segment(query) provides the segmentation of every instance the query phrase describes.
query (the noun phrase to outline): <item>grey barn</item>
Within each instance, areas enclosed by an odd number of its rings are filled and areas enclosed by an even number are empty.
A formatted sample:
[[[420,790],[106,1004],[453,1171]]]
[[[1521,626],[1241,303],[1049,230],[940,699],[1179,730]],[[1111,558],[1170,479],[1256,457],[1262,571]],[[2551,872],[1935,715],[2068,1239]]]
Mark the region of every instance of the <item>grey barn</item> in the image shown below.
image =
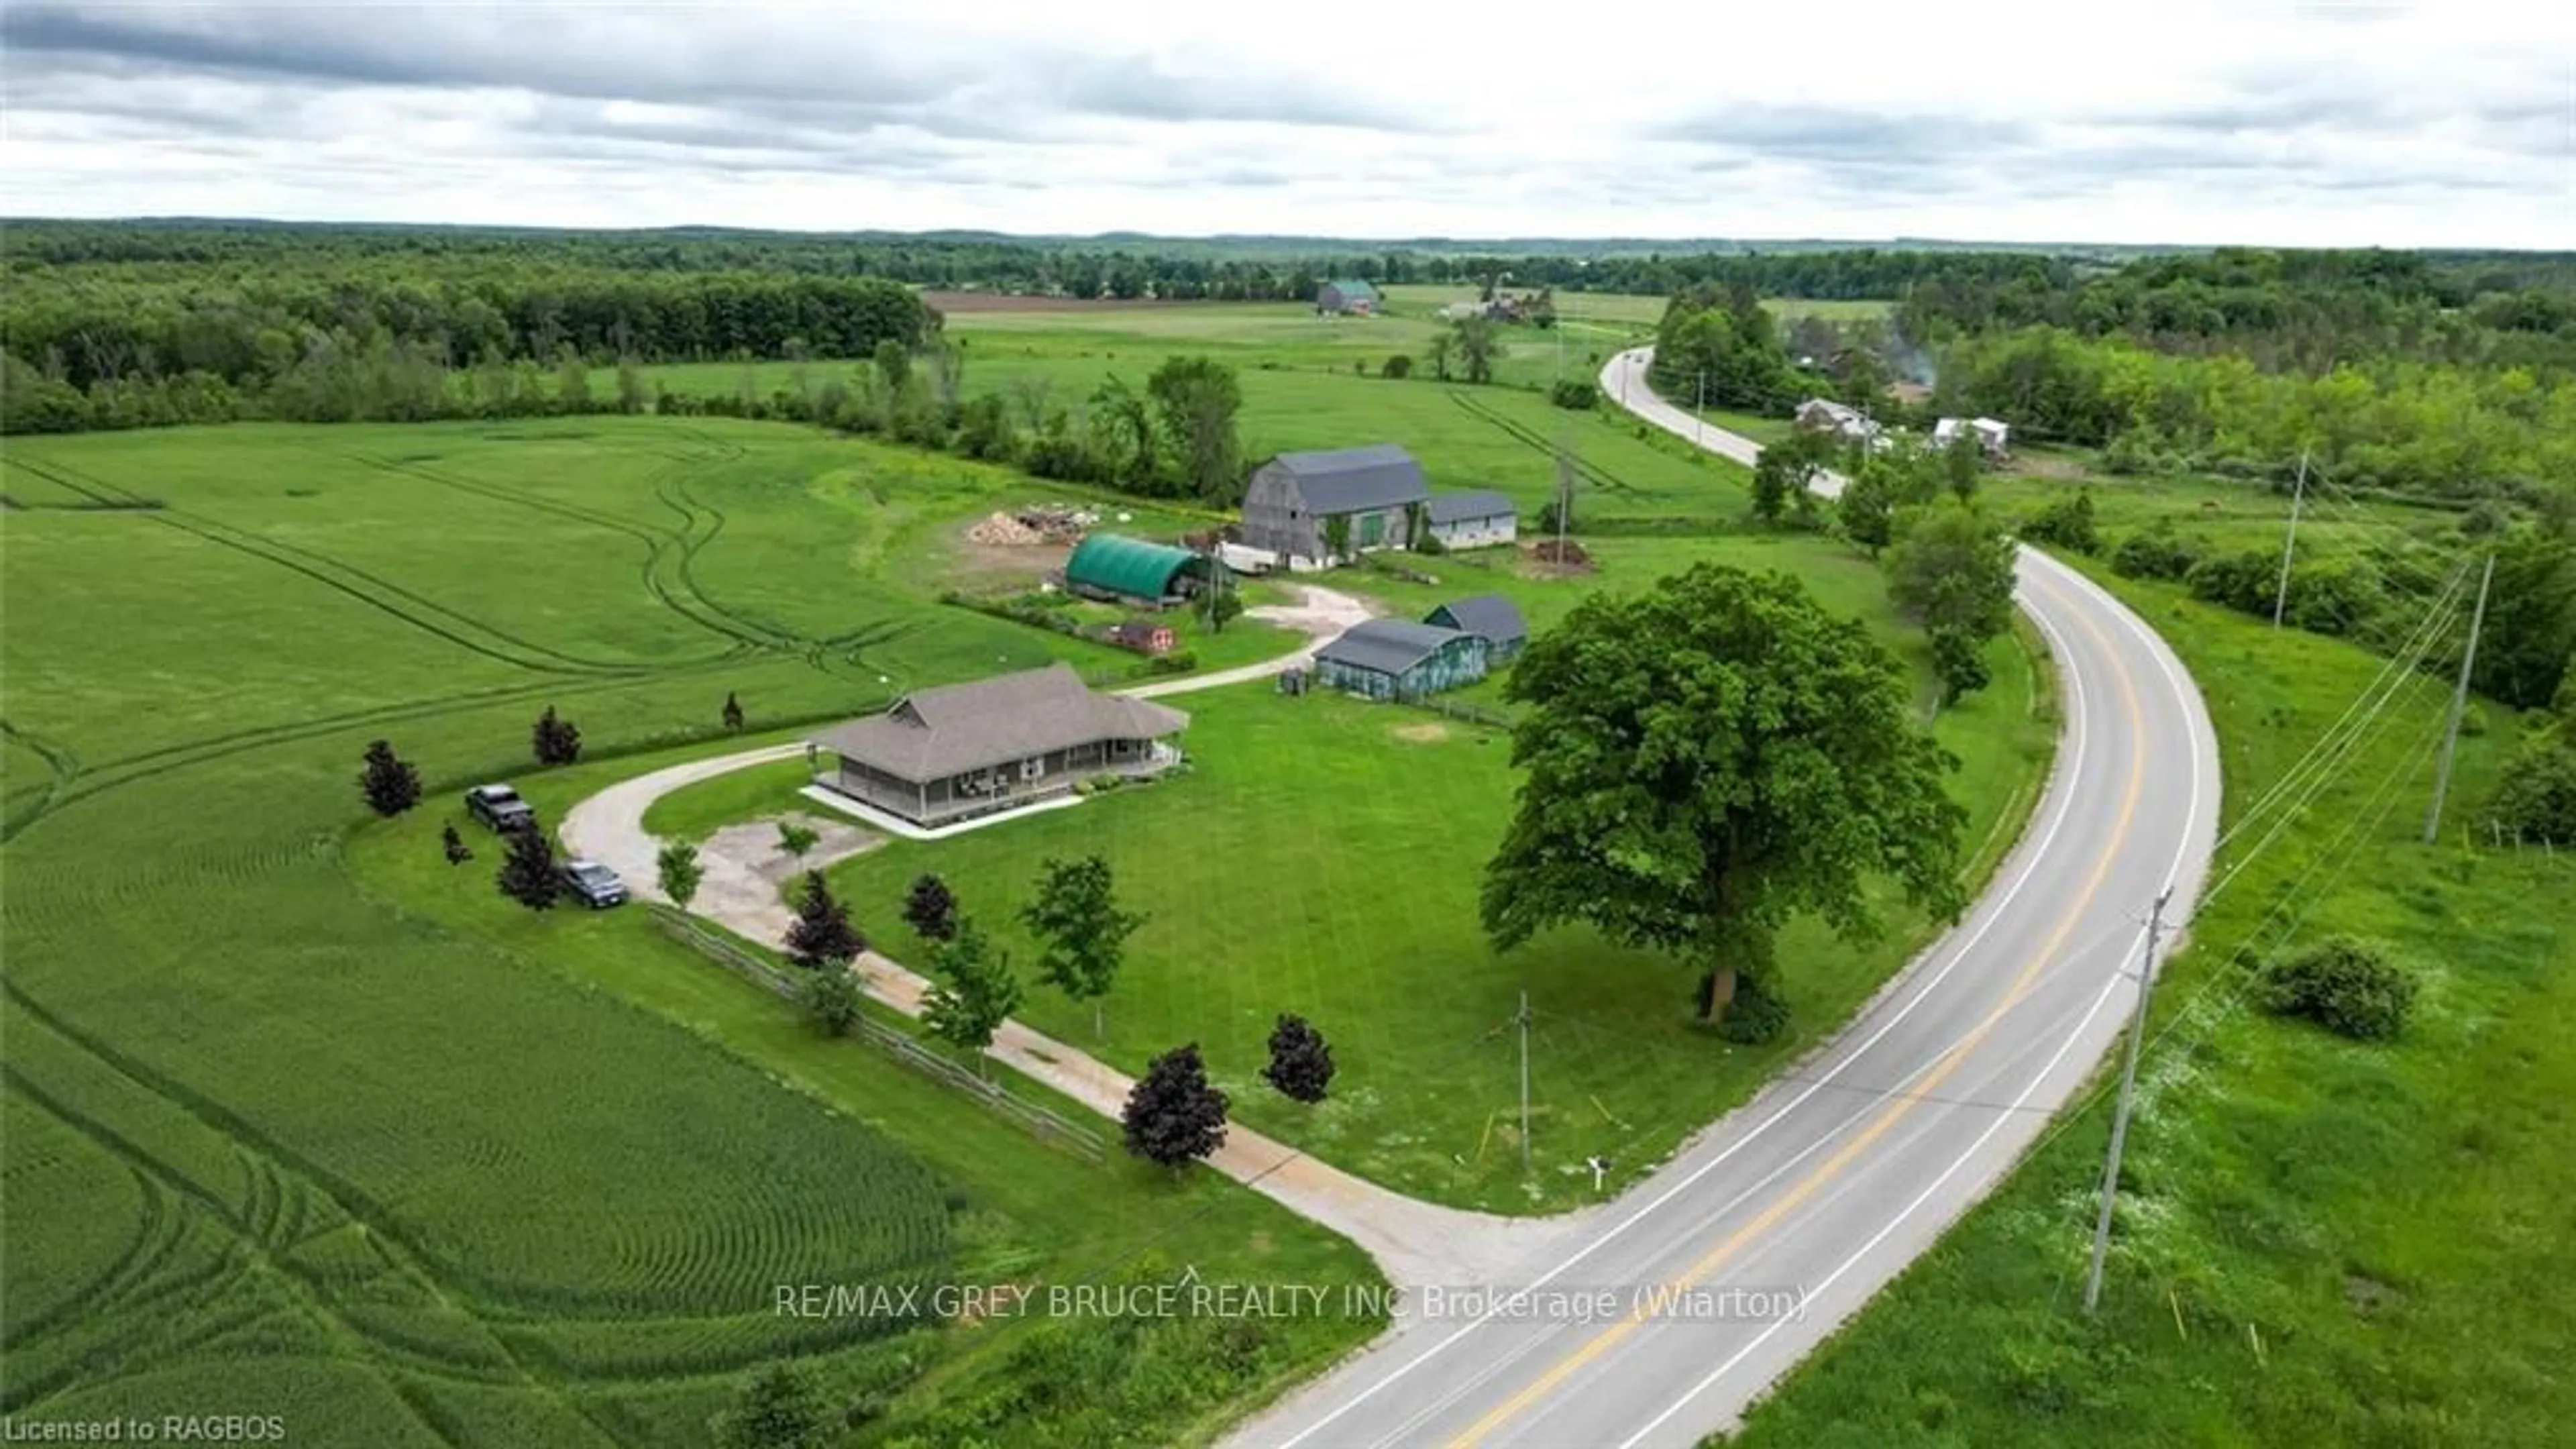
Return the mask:
[[[1162,741],[1187,726],[1187,714],[1149,701],[1091,691],[1069,665],[1058,665],[908,694],[880,715],[850,721],[811,737],[810,747],[836,758],[816,776],[816,784],[919,824],[932,825],[998,811],[1067,792],[1082,779],[1105,772],[1149,776],[1179,762],[1179,750]]]
[[[1401,446],[1382,444],[1334,451],[1281,453],[1253,471],[1243,505],[1242,542],[1287,557],[1326,563],[1325,520],[1338,517],[1348,521],[1347,549],[1353,553],[1408,545],[1414,510],[1428,502],[1429,488],[1419,464]]]

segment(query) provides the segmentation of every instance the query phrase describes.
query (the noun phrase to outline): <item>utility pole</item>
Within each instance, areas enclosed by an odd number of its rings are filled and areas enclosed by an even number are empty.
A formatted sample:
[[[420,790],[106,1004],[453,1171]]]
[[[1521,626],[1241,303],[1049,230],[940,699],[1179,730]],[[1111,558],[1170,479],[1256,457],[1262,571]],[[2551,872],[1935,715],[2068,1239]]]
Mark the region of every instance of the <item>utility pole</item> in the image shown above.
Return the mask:
[[[1529,1092],[1529,1049],[1530,1017],[1527,990],[1521,992],[1517,1022],[1520,1047],[1520,1136],[1525,1176],[1531,1169],[1530,1113]]]
[[[2495,559],[2492,549],[2487,558],[2450,710],[2445,741],[2437,772],[2434,793],[2424,826],[2424,842],[2429,845],[2435,840],[2445,802],[2455,749],[2464,711]]]
[[[2294,494],[2293,508],[2285,535],[2284,553],[2280,570],[2273,621],[2274,630],[2280,628],[2284,617],[2287,589],[2289,585],[2296,527],[2299,520],[2304,494],[2304,481],[2308,471],[2309,453],[2303,449]]]
[[[2138,990],[2127,1041],[2121,1083],[2100,1194],[2100,1203],[2084,1297],[2084,1312],[2092,1315],[2098,1303],[2119,1172],[2156,963],[2155,956],[2162,932],[2161,915],[2171,893],[2170,885],[2154,902],[2143,948]]]
[[[1695,411],[1695,441],[1705,447],[1705,389],[1706,373],[1704,368],[1697,373],[1697,389]]]

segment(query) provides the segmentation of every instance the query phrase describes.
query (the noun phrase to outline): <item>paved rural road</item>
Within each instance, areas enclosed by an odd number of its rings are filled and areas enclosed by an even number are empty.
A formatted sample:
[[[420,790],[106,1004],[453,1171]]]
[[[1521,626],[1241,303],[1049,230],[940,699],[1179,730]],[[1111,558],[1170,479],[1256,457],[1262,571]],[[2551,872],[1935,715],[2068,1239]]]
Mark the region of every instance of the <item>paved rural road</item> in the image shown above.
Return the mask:
[[[1247,1449],[1406,1445],[1679,1449],[1737,1421],[1744,1406],[1918,1255],[1995,1182],[2089,1076],[2121,1029],[2149,902],[2170,885],[2179,918],[2198,894],[2213,844],[2219,783],[2215,738],[2197,693],[2173,653],[2125,607],[2066,567],[2024,549],[2018,600],[2055,655],[2066,722],[2051,782],[2022,841],[1969,914],[1814,1058],[1697,1139],[1668,1165],[1494,1282],[1455,1286],[1527,1291],[1519,1301],[1409,1303],[1395,1331],[1234,1436]],[[1645,420],[1749,464],[1759,447],[1696,421],[1645,389],[1642,350],[1613,357],[1601,385]]]

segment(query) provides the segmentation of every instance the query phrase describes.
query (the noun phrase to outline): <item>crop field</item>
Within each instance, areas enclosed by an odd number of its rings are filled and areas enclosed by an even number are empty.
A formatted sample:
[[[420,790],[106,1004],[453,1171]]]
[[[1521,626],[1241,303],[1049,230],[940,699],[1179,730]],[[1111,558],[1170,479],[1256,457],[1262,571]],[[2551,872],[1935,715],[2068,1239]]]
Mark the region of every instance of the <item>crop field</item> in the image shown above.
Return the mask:
[[[1507,740],[1496,730],[1426,711],[1316,696],[1293,700],[1252,684],[1175,700],[1193,715],[1182,743],[1198,763],[1187,777],[934,843],[894,842],[834,868],[833,877],[889,954],[918,966],[928,957],[895,913],[913,875],[937,870],[1027,968],[1032,949],[1012,916],[1045,857],[1100,851],[1112,861],[1131,906],[1151,913],[1107,1008],[1108,1039],[1095,1041],[1089,1013],[1031,980],[1023,1018],[1132,1072],[1174,1042],[1197,1039],[1244,1120],[1415,1196],[1505,1212],[1560,1210],[1593,1198],[1586,1155],[1610,1155],[1623,1179],[1644,1169],[1848,1015],[1930,928],[1898,911],[1887,939],[1858,949],[1801,926],[1781,946],[1801,1025],[1792,1038],[1760,1051],[1728,1047],[1689,1022],[1686,971],[1575,929],[1557,932],[1506,958],[1483,942],[1474,906],[1482,868],[1513,807]],[[1809,539],[1597,540],[1598,577],[1554,582],[1455,557],[1412,561],[1442,582],[1425,586],[1362,569],[1332,581],[1409,618],[1464,592],[1504,591],[1542,631],[1593,588],[1637,588],[1700,557],[1796,572],[1828,607],[1869,619],[1924,677],[1929,664],[1888,612],[1875,568],[1844,548]],[[1989,862],[2031,803],[2055,726],[2032,700],[2038,677],[2014,640],[1995,644],[1995,688],[1942,715],[1936,729],[1963,762],[1954,784]],[[805,771],[796,763],[692,786],[663,799],[646,823],[684,837],[793,805]],[[1268,1029],[1281,1010],[1309,1015],[1333,1041],[1343,1077],[1320,1110],[1293,1108],[1258,1080]],[[1523,1180],[1512,1126],[1517,1059],[1506,1023],[1523,988],[1532,992],[1537,1175]],[[1498,708],[1499,680],[1457,696]]]
[[[1357,1255],[1235,1189],[1060,1162],[1000,1121],[923,1102],[923,1085],[853,1047],[818,1053],[783,1010],[661,944],[619,938],[642,920],[492,915],[491,856],[442,878],[484,912],[413,889],[376,855],[402,830],[364,831],[352,778],[365,741],[385,735],[421,767],[434,799],[402,826],[428,832],[464,783],[514,775],[550,810],[568,798],[526,765],[529,719],[550,703],[578,722],[602,780],[631,752],[711,737],[729,690],[761,729],[868,709],[902,686],[1068,656],[1087,668],[1126,667],[1116,654],[925,600],[945,530],[1028,486],[1003,474],[772,425],[628,419],[485,426],[232,427],[11,442],[5,538],[8,677],[4,1120],[11,1145],[0,1411],[283,1412],[297,1440],[340,1444],[696,1444],[744,1370],[793,1353],[884,1403],[886,1432],[930,1422],[921,1376],[967,1383],[1016,1349],[1017,1333],[961,1335],[894,1318],[781,1318],[778,1283],[923,1283],[996,1267],[1014,1274],[1116,1271],[1166,1225],[1205,1272],[1254,1272],[1253,1244],[1316,1270],[1366,1275]],[[1252,1393],[1365,1331],[1322,1321],[1260,1345]],[[1233,1384],[1196,1386],[1156,1412],[1221,1415]],[[1101,1205],[1090,1232],[1052,1202]],[[1136,1391],[1118,1369],[1095,1392]]]

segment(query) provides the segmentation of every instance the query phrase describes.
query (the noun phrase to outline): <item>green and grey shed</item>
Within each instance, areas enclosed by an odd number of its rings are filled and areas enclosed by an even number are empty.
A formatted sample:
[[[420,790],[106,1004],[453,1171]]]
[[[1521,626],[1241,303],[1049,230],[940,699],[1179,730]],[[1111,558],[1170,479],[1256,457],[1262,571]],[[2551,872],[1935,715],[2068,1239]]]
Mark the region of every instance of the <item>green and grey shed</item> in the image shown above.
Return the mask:
[[[1486,641],[1478,635],[1401,620],[1373,619],[1354,626],[1317,652],[1315,668],[1319,684],[1379,700],[1411,700],[1474,682],[1486,675],[1488,659]]]

